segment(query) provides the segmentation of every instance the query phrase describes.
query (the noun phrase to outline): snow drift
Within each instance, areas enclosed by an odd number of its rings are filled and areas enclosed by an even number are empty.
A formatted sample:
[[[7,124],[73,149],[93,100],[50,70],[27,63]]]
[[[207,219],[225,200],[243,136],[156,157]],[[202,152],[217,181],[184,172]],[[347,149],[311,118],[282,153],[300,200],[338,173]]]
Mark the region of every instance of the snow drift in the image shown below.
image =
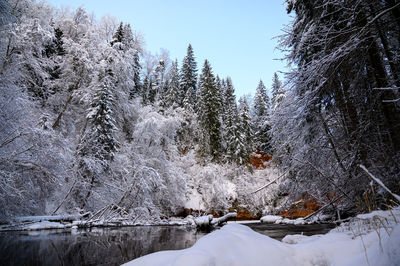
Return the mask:
[[[388,218],[385,226],[379,228],[373,226],[375,220],[379,218],[376,213],[370,213],[368,223],[361,223],[365,217],[356,218],[353,223],[344,224],[324,235],[304,236],[287,236],[285,241],[281,242],[253,231],[249,227],[238,224],[229,224],[203,237],[191,248],[175,251],[163,251],[150,254],[124,264],[125,266],[149,265],[278,265],[282,266],[287,265],[400,265],[400,252],[398,248],[400,244],[400,225],[394,215]],[[399,209],[394,213],[399,214]]]

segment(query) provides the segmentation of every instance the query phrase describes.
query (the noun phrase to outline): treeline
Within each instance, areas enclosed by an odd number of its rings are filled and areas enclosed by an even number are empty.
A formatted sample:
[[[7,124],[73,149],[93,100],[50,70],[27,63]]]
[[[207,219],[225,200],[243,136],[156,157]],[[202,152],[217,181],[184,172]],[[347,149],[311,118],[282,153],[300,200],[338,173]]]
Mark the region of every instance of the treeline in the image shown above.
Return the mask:
[[[200,74],[190,43],[180,68],[177,61],[171,61],[166,51],[153,55],[145,51],[141,34],[133,30],[129,24],[117,22],[115,18],[105,16],[98,21],[81,7],[73,11],[55,9],[43,2],[38,3],[26,0],[4,2],[4,18],[1,22],[0,55],[1,110],[0,147],[0,188],[1,216],[56,213],[61,211],[76,212],[94,211],[105,208],[115,215],[135,217],[158,217],[163,214],[171,214],[184,204],[187,178],[184,169],[176,164],[180,157],[194,150],[198,162],[228,163],[240,166],[248,164],[251,153],[256,150],[270,152],[269,118],[273,108],[287,95],[275,74],[272,104],[261,80],[254,100],[242,96],[237,105],[232,79],[221,78],[213,73],[210,63],[206,60]]]
[[[333,206],[343,210],[363,210],[374,207],[383,207],[390,202],[390,196],[386,195],[376,184],[371,185],[358,165],[363,164],[394,191],[399,191],[400,171],[400,122],[399,89],[400,61],[398,55],[400,44],[400,3],[391,0],[343,1],[292,1],[288,0],[287,13],[292,13],[295,17],[281,43],[289,52],[287,58],[292,64],[293,69],[288,75],[288,82],[291,86],[290,92],[272,119],[272,141],[276,160],[288,173],[289,178],[293,180],[290,191],[306,191],[313,196],[326,202],[333,201]]]

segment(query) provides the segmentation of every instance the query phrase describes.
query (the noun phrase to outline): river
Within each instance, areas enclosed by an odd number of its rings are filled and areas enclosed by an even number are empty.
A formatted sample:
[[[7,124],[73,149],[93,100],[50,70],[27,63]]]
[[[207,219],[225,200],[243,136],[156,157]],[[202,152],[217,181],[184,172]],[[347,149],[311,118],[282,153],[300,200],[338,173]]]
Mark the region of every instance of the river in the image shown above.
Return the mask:
[[[117,265],[156,251],[182,249],[190,247],[201,237],[208,233],[183,226],[137,226],[135,227],[103,228],[97,228],[73,230],[16,231],[10,232],[0,232],[0,265]],[[279,240],[288,234],[298,234],[302,233],[309,235],[327,233],[333,226],[328,224],[318,225],[291,225],[250,223],[246,225],[258,232]]]

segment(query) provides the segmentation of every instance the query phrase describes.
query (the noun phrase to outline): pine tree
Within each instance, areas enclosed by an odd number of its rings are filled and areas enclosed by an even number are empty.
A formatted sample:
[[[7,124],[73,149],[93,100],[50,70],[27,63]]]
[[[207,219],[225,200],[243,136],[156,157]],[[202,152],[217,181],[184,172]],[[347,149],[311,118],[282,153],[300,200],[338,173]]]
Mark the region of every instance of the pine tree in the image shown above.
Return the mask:
[[[240,128],[240,132],[242,132],[244,143],[245,144],[246,156],[244,159],[248,160],[248,156],[253,150],[253,140],[254,138],[253,127],[250,114],[250,110],[249,105],[247,101],[243,96],[239,100],[239,108]]]
[[[234,93],[234,88],[230,76],[226,80],[226,85],[225,89],[224,102],[225,120],[224,124],[225,130],[226,154],[228,160],[235,162],[242,165],[245,151],[243,137],[240,131],[240,120],[238,115],[238,111],[237,107],[236,100]]]
[[[55,27],[55,40],[54,40],[56,48],[57,55],[59,55],[61,56],[65,54],[65,50],[63,46],[64,44],[63,39],[62,41],[63,35],[63,33],[61,29],[57,27],[56,29]]]
[[[214,75],[213,75],[211,67],[208,61],[206,59],[205,61],[200,78],[200,94],[199,101],[200,99],[199,108],[199,122],[202,129],[202,135],[203,139],[201,152],[205,155],[210,155],[214,161],[220,159],[221,147],[221,138],[220,107],[220,101]]]
[[[163,98],[163,103],[164,107],[173,107],[175,108],[182,105],[182,103],[178,101],[180,100],[179,93],[179,75],[178,64],[177,60],[173,62],[172,63],[168,76],[169,81],[168,84],[167,89]]]
[[[131,90],[130,93],[130,97],[131,99],[141,94],[142,86],[141,87],[140,77],[141,67],[140,63],[139,52],[135,50],[133,66],[134,68],[134,78],[133,76],[134,85]]]
[[[282,86],[282,84],[278,77],[277,73],[274,73],[272,85],[272,109],[275,109],[277,106],[282,100],[285,97],[286,93],[285,89]]]
[[[118,33],[119,28],[117,31],[118,35],[122,35],[120,36],[118,36],[117,39],[120,39],[122,43],[126,46],[126,49],[133,49],[134,47],[134,40],[132,31],[131,27],[129,23],[123,25],[121,33]]]
[[[262,117],[266,115],[270,106],[269,98],[267,94],[266,88],[261,79],[257,87],[256,92],[254,99],[254,108],[256,117]]]
[[[143,82],[142,90],[141,91],[142,99],[142,103],[145,105],[149,104],[149,94],[152,87],[152,82],[151,77],[147,76],[146,76]]]
[[[181,93],[180,94],[182,104],[183,102],[183,97],[189,96],[192,97],[185,100],[191,103],[194,107],[196,100],[196,95],[197,73],[197,63],[196,63],[193,51],[191,44],[189,44],[187,50],[187,55],[184,57],[181,70],[180,77],[180,89]],[[189,90],[193,91],[189,93],[186,92]]]
[[[114,101],[113,94],[114,86],[115,82],[113,78],[113,74],[111,69],[107,68],[104,72],[99,75],[99,80],[100,84],[97,85],[96,91],[87,117],[89,125],[78,149],[81,156],[93,156],[102,161],[103,166],[107,166],[109,161],[114,158],[114,153],[117,149],[117,142],[114,137],[115,125],[115,121],[113,117],[113,105]]]
[[[123,23],[121,22],[118,28],[114,34],[113,37],[112,41],[110,43],[112,47],[115,43],[122,43],[124,36],[124,30]]]
[[[150,103],[154,103],[160,99],[163,95],[165,91],[166,86],[164,77],[166,68],[165,61],[161,59],[153,72],[154,80],[150,89],[149,94],[149,98]]]
[[[256,93],[254,99],[254,121],[255,141],[255,145],[257,149],[267,153],[270,149],[270,138],[269,134],[270,126],[268,121],[269,119],[269,98],[267,94],[265,85],[263,83],[261,79],[256,90]]]

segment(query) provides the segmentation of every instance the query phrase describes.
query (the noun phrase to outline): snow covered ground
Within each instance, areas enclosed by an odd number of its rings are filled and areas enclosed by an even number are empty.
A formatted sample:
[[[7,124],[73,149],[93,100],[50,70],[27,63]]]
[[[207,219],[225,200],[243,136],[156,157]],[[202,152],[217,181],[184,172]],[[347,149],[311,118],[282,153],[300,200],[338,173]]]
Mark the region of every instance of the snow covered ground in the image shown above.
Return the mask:
[[[284,266],[289,265],[388,265],[400,265],[400,218],[400,207],[391,211],[380,211],[358,216],[351,222],[343,224],[324,235],[305,236],[295,235],[285,237],[282,242],[255,232],[248,227],[240,224],[229,224],[203,237],[191,248],[175,251],[163,251],[150,254],[124,264],[129,266],[146,265],[276,265]]]

